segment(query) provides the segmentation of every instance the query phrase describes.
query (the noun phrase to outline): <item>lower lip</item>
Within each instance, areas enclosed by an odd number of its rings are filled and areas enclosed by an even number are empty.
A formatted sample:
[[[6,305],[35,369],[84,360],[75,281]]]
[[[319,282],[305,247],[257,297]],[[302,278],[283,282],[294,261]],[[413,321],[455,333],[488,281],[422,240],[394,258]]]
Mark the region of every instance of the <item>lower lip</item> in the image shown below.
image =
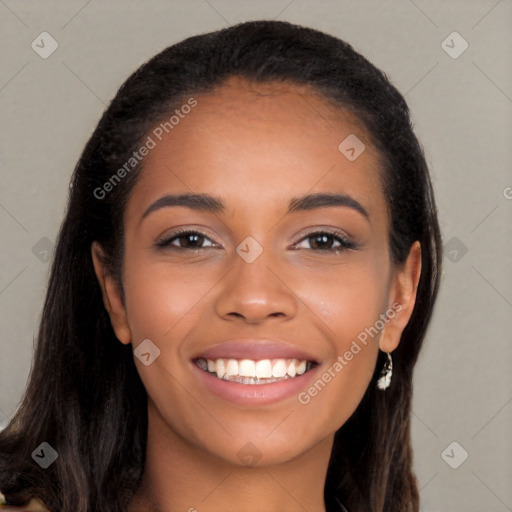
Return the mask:
[[[265,405],[277,402],[297,394],[307,386],[318,370],[319,366],[310,369],[302,375],[280,381],[267,384],[257,384],[253,385],[224,380],[216,377],[198,367],[194,362],[191,362],[194,370],[200,379],[209,390],[216,395],[237,404],[244,405]]]

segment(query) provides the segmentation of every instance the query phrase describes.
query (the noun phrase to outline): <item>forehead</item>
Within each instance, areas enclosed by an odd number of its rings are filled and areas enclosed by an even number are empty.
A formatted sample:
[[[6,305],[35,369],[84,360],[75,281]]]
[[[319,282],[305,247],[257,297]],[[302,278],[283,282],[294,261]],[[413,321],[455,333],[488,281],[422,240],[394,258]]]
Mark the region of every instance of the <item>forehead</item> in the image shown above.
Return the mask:
[[[158,140],[146,158],[142,175],[137,187],[138,196],[163,194],[162,188],[169,187],[181,192],[214,192],[226,198],[226,202],[256,204],[263,200],[278,201],[285,196],[294,196],[317,191],[338,191],[354,195],[371,197],[370,209],[385,207],[380,184],[380,156],[371,143],[365,128],[354,114],[335,106],[306,86],[277,82],[256,84],[234,76],[212,93],[194,96],[197,104]],[[341,142],[354,136],[364,144],[364,150],[357,159],[350,161],[339,148]]]

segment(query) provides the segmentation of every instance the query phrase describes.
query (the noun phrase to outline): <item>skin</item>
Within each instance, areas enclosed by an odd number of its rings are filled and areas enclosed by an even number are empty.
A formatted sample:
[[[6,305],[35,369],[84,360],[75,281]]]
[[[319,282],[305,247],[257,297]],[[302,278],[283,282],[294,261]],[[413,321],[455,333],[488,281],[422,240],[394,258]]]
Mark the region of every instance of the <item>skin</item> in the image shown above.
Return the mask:
[[[149,367],[134,359],[148,394],[148,439],[144,480],[129,511],[237,511],[252,512],[325,511],[323,488],[334,435],[355,410],[370,382],[379,349],[390,353],[397,347],[414,305],[421,266],[419,242],[415,242],[403,267],[392,266],[389,254],[389,219],[379,174],[379,156],[356,117],[337,109],[304,87],[281,84],[254,85],[237,78],[229,81],[214,93],[196,97],[198,104],[147,156],[140,181],[136,185],[125,210],[125,251],[123,265],[124,303],[118,286],[101,263],[101,247],[93,243],[92,258],[114,330],[121,343],[136,345],[149,338],[162,352]],[[224,340],[248,337],[286,340],[319,359],[318,378],[347,350],[360,333],[396,303],[403,306],[375,337],[305,406],[298,402],[296,395],[272,404],[256,406],[237,405],[207,391],[191,369],[191,358],[199,351]],[[224,200],[226,210],[215,213],[174,206],[156,210],[141,219],[147,208],[164,194],[208,193]],[[348,206],[333,206],[286,213],[290,199],[317,192],[349,194],[369,213],[369,219]],[[200,249],[179,252],[153,246],[162,235],[171,235],[178,226],[203,231],[209,237],[195,246]],[[308,235],[326,228],[342,230],[358,247],[336,253],[318,249]],[[352,163],[337,148],[350,133],[365,142],[366,150]],[[263,253],[251,264],[243,260],[234,249],[249,235],[261,245]],[[236,454],[250,441],[261,457],[250,468]],[[327,238],[337,248],[335,239]]]

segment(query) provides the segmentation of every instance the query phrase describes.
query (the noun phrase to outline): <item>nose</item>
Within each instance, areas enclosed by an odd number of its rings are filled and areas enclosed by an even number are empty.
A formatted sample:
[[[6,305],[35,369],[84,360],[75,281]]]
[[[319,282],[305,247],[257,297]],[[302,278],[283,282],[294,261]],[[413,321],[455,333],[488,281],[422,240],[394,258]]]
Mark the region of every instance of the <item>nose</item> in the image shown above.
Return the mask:
[[[269,251],[265,251],[254,261],[250,263],[243,260],[238,254],[234,253],[234,263],[232,269],[222,281],[222,289],[217,297],[216,306],[217,314],[226,320],[232,321],[238,319],[242,319],[249,324],[259,324],[270,318],[292,319],[296,314],[298,307],[298,298],[293,289],[293,285],[290,281],[290,273],[283,270],[269,255]]]

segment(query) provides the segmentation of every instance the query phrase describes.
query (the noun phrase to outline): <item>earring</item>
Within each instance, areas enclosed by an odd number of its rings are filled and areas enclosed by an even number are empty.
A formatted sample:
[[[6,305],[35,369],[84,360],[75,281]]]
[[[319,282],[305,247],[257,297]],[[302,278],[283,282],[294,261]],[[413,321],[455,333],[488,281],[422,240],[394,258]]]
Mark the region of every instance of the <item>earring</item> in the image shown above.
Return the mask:
[[[377,382],[377,386],[380,390],[384,390],[388,388],[390,384],[392,375],[393,367],[392,357],[391,357],[390,353],[387,353],[387,360],[385,363],[383,368],[380,373],[380,376]]]

